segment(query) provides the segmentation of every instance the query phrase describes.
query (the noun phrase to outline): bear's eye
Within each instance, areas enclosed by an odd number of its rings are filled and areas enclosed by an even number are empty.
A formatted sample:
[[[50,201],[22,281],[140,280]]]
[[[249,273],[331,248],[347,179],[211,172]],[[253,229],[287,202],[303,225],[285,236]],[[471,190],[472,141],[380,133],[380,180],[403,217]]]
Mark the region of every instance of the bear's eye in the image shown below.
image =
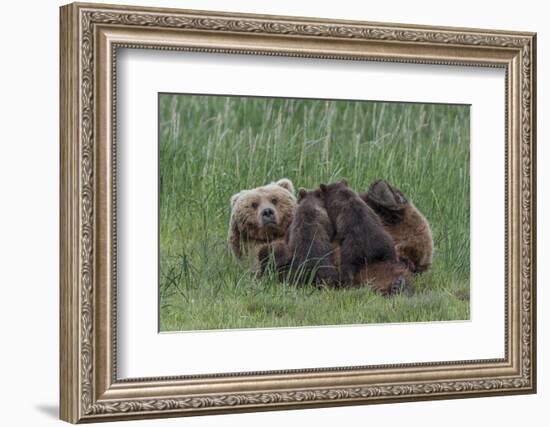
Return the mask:
[[[271,201],[273,205],[276,205],[278,201],[276,198],[273,198]]]
[[[254,202],[251,204],[251,206],[254,210],[255,209],[258,207],[258,203]]]

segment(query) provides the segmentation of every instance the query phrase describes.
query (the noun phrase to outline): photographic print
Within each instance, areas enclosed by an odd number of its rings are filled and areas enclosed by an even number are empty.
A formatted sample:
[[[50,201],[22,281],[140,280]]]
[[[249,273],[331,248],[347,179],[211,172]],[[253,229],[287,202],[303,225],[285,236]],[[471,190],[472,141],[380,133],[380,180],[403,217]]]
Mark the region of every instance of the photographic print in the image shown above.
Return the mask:
[[[417,25],[76,3],[60,9],[60,419],[76,423],[535,393],[537,384],[536,289],[536,33]]]
[[[470,105],[463,105],[187,94],[159,93],[159,276],[160,332],[179,331],[468,320],[470,315]]]

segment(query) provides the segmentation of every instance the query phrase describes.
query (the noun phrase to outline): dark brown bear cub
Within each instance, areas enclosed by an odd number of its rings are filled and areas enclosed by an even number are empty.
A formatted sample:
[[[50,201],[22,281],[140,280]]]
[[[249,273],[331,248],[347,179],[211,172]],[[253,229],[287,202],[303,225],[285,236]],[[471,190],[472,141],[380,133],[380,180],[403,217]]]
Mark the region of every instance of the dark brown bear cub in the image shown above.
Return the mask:
[[[286,241],[262,249],[260,256],[261,264],[265,269],[266,261],[271,253],[274,259],[277,270],[282,273],[290,273],[289,278],[297,283],[308,283],[312,278],[317,285],[324,284],[332,287],[337,284],[339,275],[334,263],[332,239],[334,233],[332,223],[328,215],[321,197],[320,190],[308,191],[300,188],[298,204],[294,218],[289,228]]]
[[[396,262],[397,258],[392,238],[385,230],[380,220],[374,211],[352,190],[348,186],[347,182],[344,178],[341,182],[320,186],[322,196],[324,200],[327,213],[332,222],[335,233],[334,241],[340,245],[340,278],[343,285],[352,285],[355,278],[368,264],[387,261]]]
[[[412,202],[408,200],[400,190],[384,181],[379,179],[370,185],[368,192],[359,194],[361,198],[379,215],[386,230],[392,237],[395,243],[395,249],[400,260],[406,264],[411,272],[418,273],[426,271],[432,263],[433,241],[431,230],[428,222]]]

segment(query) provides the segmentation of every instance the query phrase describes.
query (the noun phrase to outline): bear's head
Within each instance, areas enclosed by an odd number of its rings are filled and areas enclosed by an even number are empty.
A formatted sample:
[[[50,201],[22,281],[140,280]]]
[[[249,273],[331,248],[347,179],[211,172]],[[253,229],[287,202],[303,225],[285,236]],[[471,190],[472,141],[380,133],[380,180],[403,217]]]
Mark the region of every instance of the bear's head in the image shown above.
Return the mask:
[[[321,200],[321,190],[319,189],[312,190],[308,190],[304,188],[300,188],[298,192],[298,204],[302,203],[305,200],[310,200],[317,199]]]
[[[320,184],[320,190],[322,194],[325,193],[338,191],[350,188],[348,182],[346,178],[342,178],[341,181],[333,183],[325,184]]]
[[[304,223],[315,224],[316,227],[327,227],[326,222],[330,221],[326,210],[324,198],[321,189],[307,190],[301,187],[298,191],[298,204],[295,215],[294,221],[292,224],[290,233],[296,232],[296,227],[300,228],[304,226]]]
[[[259,244],[269,242],[284,237],[289,226],[293,219],[296,207],[296,202],[294,186],[289,179],[284,178],[276,182],[252,189],[242,190],[232,196],[230,201],[231,211],[228,239],[229,245],[236,256],[240,258],[242,254],[242,245]]]
[[[331,202],[335,200],[341,200],[341,201],[352,198],[355,194],[349,187],[348,181],[344,177],[341,181],[333,183],[325,184],[320,184],[320,188],[321,196],[325,201],[325,203]]]

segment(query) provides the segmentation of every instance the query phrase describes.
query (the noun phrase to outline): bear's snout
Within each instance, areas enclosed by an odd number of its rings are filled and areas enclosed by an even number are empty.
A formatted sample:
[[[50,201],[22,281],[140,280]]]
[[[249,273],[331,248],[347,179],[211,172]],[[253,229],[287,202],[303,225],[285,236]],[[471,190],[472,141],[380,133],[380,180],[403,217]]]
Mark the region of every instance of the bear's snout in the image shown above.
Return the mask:
[[[271,224],[272,223],[276,223],[276,217],[275,210],[269,207],[268,207],[261,210],[261,218],[263,225]]]

